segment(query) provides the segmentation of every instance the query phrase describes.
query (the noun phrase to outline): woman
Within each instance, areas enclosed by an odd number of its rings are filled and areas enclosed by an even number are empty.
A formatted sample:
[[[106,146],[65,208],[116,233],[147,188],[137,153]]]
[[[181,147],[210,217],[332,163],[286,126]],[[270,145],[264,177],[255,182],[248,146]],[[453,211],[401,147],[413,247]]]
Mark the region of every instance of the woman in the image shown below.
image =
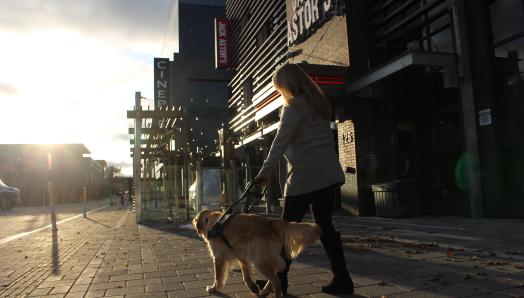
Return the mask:
[[[269,184],[270,173],[276,166],[283,155],[288,161],[288,171],[283,193],[285,200],[282,218],[287,221],[301,222],[308,208],[310,208],[314,220],[322,229],[321,241],[329,258],[334,276],[330,284],[321,288],[323,292],[334,294],[353,294],[353,283],[346,267],[344,253],[339,232],[335,230],[332,221],[332,209],[336,187],[344,183],[345,179],[343,172],[334,148],[335,146],[329,123],[332,112],[330,104],[318,85],[314,83],[304,70],[295,64],[287,64],[278,69],[273,76],[273,84],[275,88],[284,98],[284,105],[281,112],[280,125],[272,144],[269,154],[256,178],[264,184]],[[287,292],[287,274],[291,262],[289,259],[287,270],[280,275],[283,292]]]

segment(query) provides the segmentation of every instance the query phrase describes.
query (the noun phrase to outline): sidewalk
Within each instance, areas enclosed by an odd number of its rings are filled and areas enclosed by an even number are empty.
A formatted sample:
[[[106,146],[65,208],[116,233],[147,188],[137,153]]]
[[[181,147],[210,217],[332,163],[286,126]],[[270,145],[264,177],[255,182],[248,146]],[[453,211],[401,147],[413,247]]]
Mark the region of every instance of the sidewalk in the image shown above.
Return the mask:
[[[209,296],[204,289],[212,283],[212,265],[207,249],[192,230],[182,228],[179,224],[156,224],[149,226],[135,225],[133,212],[113,206],[90,214],[88,219],[76,218],[59,226],[59,232],[53,233],[46,229],[7,243],[0,245],[0,297],[34,296],[57,297],[194,297]],[[524,297],[524,221],[484,219],[478,221],[456,218],[431,218],[401,219],[353,218],[336,216],[336,224],[342,231],[349,266],[355,282],[357,297]],[[320,292],[320,286],[326,283],[331,277],[322,247],[317,245],[306,250],[292,265],[289,278],[291,297],[330,297]],[[239,270],[232,270],[222,297],[254,297],[243,284]]]
[[[50,206],[33,206],[31,207],[16,207],[9,211],[0,211],[0,243],[2,243],[2,239],[17,234],[32,231],[39,228],[44,227],[50,224]],[[69,203],[65,204],[58,204],[55,206],[57,221],[64,220],[82,213],[84,205],[83,203]],[[110,198],[99,200],[89,200],[86,205],[88,211],[100,208],[109,205]],[[112,200],[116,200],[115,196]]]

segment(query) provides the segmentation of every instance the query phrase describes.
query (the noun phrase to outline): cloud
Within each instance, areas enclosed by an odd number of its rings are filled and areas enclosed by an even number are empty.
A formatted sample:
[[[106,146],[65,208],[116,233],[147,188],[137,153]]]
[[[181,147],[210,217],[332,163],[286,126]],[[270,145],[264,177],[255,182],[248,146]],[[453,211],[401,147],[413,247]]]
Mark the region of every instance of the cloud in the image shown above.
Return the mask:
[[[4,83],[0,82],[0,93],[3,93],[9,95],[16,95],[19,93],[16,87],[10,84],[6,83]]]
[[[129,174],[131,170],[128,129],[132,123],[126,117],[126,111],[133,108],[135,91],[141,91],[144,96],[152,97],[153,57],[159,53],[172,0],[84,0],[80,1],[60,0],[15,0],[0,2],[0,39],[3,43],[0,63],[0,110],[24,110],[31,121],[22,120],[17,113],[6,113],[0,117],[0,128],[16,124],[17,130],[6,130],[2,135],[2,142],[11,143],[84,143],[91,152],[94,159],[102,159],[122,166],[122,172]]]
[[[164,30],[169,13],[171,0],[150,0],[146,1],[140,0],[85,0],[79,1],[57,0],[18,0],[14,1],[0,1],[0,10],[1,29],[13,31],[30,31],[36,28],[66,28],[91,36],[95,35],[106,38],[110,38],[118,42],[124,40],[128,42],[156,41],[163,36]]]
[[[113,137],[114,140],[124,141],[128,141],[130,139],[130,135],[125,133],[116,133],[118,134],[114,134]]]
[[[117,162],[113,163],[114,162],[109,163],[110,166],[115,166],[119,168],[123,168],[132,167],[132,162],[130,161],[125,161],[121,162]]]

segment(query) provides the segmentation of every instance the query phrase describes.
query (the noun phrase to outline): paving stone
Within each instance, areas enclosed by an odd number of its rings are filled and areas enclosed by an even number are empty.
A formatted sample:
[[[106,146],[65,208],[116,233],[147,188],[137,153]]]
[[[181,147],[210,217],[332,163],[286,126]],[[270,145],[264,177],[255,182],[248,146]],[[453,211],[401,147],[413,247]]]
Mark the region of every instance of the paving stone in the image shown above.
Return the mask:
[[[379,285],[367,286],[355,288],[355,293],[365,296],[370,297],[383,296],[387,296],[400,293],[405,292],[405,291],[391,284],[377,284]]]
[[[124,288],[126,283],[125,281],[119,281],[117,282],[111,282],[103,283],[91,284],[89,288],[90,291],[105,289],[120,288]]]
[[[209,273],[210,271],[210,269],[208,268],[196,268],[192,269],[185,269],[177,270],[178,275],[185,275],[194,274],[192,275],[199,273]]]
[[[195,275],[183,275],[181,276],[163,277],[162,278],[163,283],[179,282],[196,281],[200,279]],[[227,280],[230,282],[231,278]]]
[[[182,283],[167,283],[167,284],[147,285],[145,287],[145,291],[148,292],[164,292],[176,290],[185,289]]]
[[[87,284],[89,285],[94,280],[90,278],[80,278],[75,281],[74,285]]]
[[[65,298],[83,298],[85,296],[86,292],[70,292],[66,294]]]
[[[111,275],[109,281],[120,281],[133,280],[142,279],[142,274],[138,274],[132,274],[118,275],[114,275],[116,276]]]
[[[46,281],[40,284],[38,287],[41,288],[60,287],[65,286],[71,286],[73,285],[75,281],[73,280],[59,280],[57,281]]]
[[[164,298],[168,297],[168,296],[166,292],[157,292],[153,293],[149,293],[139,294],[127,295],[124,297],[129,298]]]
[[[171,291],[167,292],[169,298],[184,298],[201,297],[205,297],[209,296],[209,295],[205,289],[199,289],[195,288],[197,289],[187,289]]]
[[[107,289],[105,293],[105,296],[116,296],[120,295],[137,294],[144,293],[144,287],[142,286],[137,286],[137,287],[117,288]]]
[[[34,290],[33,290],[29,296],[41,296],[46,295],[54,288],[38,288]]]
[[[86,297],[118,296],[139,297],[206,297],[205,286],[212,284],[213,270],[211,259],[203,242],[186,231],[171,229],[167,232],[160,229],[138,226],[132,222],[134,217],[131,213],[117,230],[80,219],[74,219],[61,226],[60,233],[63,240],[58,247],[73,253],[61,259],[59,275],[49,276],[44,282],[33,284],[39,288],[21,288],[18,293],[29,292],[33,295],[50,295],[52,289],[59,293],[70,287],[67,296],[80,297],[84,292]],[[473,258],[481,254],[489,255],[490,251],[482,248],[482,253],[472,250],[456,251],[455,256],[447,257],[446,252],[450,244],[441,243],[438,247],[406,256],[406,250],[414,250],[419,248],[404,246],[400,241],[409,236],[410,230],[404,229],[402,236],[397,229],[380,229],[384,224],[378,219],[351,218],[351,224],[343,231],[345,242],[347,260],[353,277],[358,297],[386,295],[390,297],[446,297],[465,293],[481,297],[497,297],[507,295],[518,295],[522,288],[515,288],[524,277],[522,271],[510,265],[496,265],[503,263],[514,264],[514,260],[499,257],[500,253],[488,258]],[[11,246],[3,246],[1,250],[10,249],[9,259],[0,255],[0,297],[3,288],[19,286],[17,280],[38,266],[35,262],[49,258],[49,232],[29,234],[24,242],[13,241]],[[332,278],[327,259],[321,245],[308,249],[294,262],[289,275],[290,293],[299,297],[333,297],[320,292],[320,287]],[[223,292],[224,297],[255,297],[244,285],[240,271],[236,269],[232,271]],[[93,219],[113,228],[126,211],[120,210],[108,211],[105,215],[93,213]],[[360,251],[360,245],[375,237],[382,237],[387,240],[390,235],[397,235],[394,241],[377,241],[377,245],[366,252]],[[24,260],[25,250],[22,246],[42,246],[41,253],[36,251]],[[355,228],[355,222],[367,220],[373,223],[365,231]],[[495,245],[498,249],[511,250],[513,243],[508,242],[505,249],[503,243]],[[388,223],[417,221],[409,219],[387,219]],[[454,222],[464,230],[470,224],[465,220]],[[430,241],[439,241],[431,233],[422,238]],[[469,242],[478,247],[490,242],[483,241]],[[78,242],[79,248],[67,250],[68,246]],[[466,241],[454,241],[454,245],[468,245]],[[493,220],[482,226],[489,227],[499,220]],[[468,233],[479,228],[471,223],[470,228]],[[253,278],[263,278],[253,269]],[[337,219],[341,223],[347,222],[349,218]],[[419,226],[425,226],[425,222],[419,222]],[[444,221],[441,225],[451,224]],[[435,219],[425,219],[431,222]]]
[[[49,294],[66,294],[69,290],[72,287],[66,286],[68,287],[60,286],[62,287],[57,287],[53,288]]]
[[[127,281],[126,286],[128,287],[137,286],[154,285],[158,284],[162,284],[162,279],[160,278],[153,278],[149,279],[145,279],[131,280]]]
[[[89,286],[89,284],[75,284],[70,288],[69,292],[86,292],[88,290]]]

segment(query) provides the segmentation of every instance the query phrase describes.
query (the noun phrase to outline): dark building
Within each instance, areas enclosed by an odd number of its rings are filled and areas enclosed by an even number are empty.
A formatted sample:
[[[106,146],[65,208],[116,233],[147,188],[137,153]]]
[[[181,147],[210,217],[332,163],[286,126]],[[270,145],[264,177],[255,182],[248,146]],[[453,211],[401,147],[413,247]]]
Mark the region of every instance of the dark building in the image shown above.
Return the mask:
[[[186,110],[191,120],[189,138],[192,152],[196,153],[198,147],[198,152],[206,156],[215,151],[218,137],[217,130],[223,126],[227,120],[226,106],[226,100],[228,96],[227,84],[230,79],[230,73],[226,70],[215,69],[214,54],[214,19],[225,15],[224,1],[210,0],[206,1],[179,1],[179,52],[174,54],[173,60],[170,65],[170,82],[171,86],[170,105],[179,106]]]
[[[483,216],[524,217],[524,164],[523,137],[518,137],[524,125],[522,100],[523,96],[522,65],[524,26],[524,2],[517,0],[480,1],[457,0],[373,1],[366,0],[346,1],[251,1],[227,0],[226,14],[231,26],[230,57],[235,74],[229,86],[230,129],[238,136],[237,154],[247,154],[249,160],[260,164],[265,156],[278,120],[278,109],[281,103],[271,84],[271,75],[278,65],[289,62],[301,64],[315,81],[323,88],[335,108],[334,127],[341,164],[346,173],[346,182],[341,188],[340,203],[344,209],[355,215],[375,215],[373,185],[386,183],[391,191],[403,196],[414,195],[412,214],[437,214],[479,217]]]

